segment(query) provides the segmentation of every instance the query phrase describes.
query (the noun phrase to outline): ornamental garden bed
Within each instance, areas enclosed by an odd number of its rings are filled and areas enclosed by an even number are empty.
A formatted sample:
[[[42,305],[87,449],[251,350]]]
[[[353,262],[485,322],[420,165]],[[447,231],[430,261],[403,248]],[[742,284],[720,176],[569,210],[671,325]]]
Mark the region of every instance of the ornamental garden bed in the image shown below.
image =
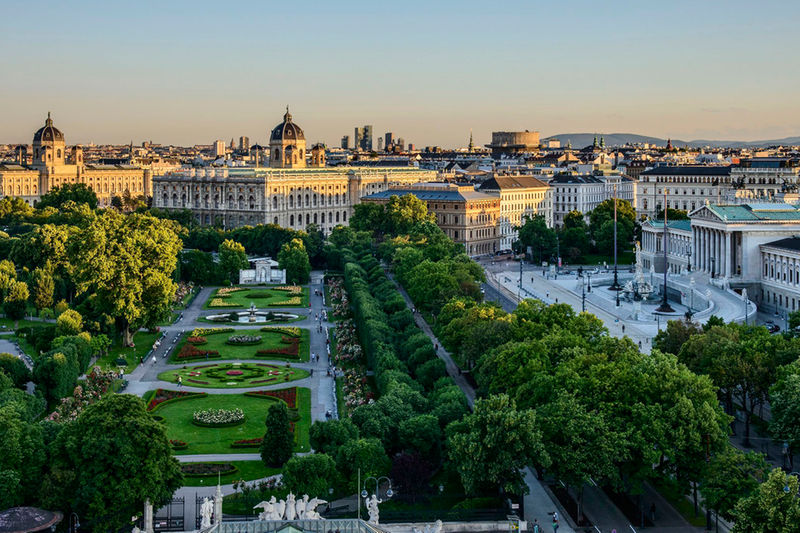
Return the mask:
[[[260,479],[280,473],[280,469],[266,467],[260,459],[253,461],[230,461],[225,463],[235,466],[236,470],[230,474],[221,474],[219,480],[223,486],[240,480],[251,481]],[[217,473],[202,476],[198,475],[184,478],[184,486],[192,486],[196,487],[209,486],[216,486],[218,480]],[[182,465],[194,465],[203,463],[182,463]],[[252,510],[252,504],[249,509]]]
[[[154,391],[150,398],[147,399],[147,410],[152,411],[163,404],[171,402],[207,396],[207,393],[202,393],[186,391],[182,391],[163,389],[159,388]],[[159,414],[158,416],[163,419]]]
[[[264,359],[298,361],[308,361],[309,353],[309,330],[295,327],[267,327],[256,329],[211,328],[196,328],[179,341],[170,358],[170,363],[177,364],[194,361],[229,359]],[[189,342],[189,338],[198,338],[203,337],[206,342],[198,346]],[[243,339],[248,342],[236,342]],[[233,338],[233,343],[229,342]]]
[[[181,470],[184,476],[193,477],[198,477],[224,475],[234,474],[237,470],[237,467],[230,463],[183,463],[181,466]]]
[[[204,309],[247,309],[253,302],[258,308],[273,307],[307,307],[309,302],[309,287],[285,285],[281,286],[240,287],[224,287],[216,290],[203,305]]]
[[[192,423],[198,426],[204,427],[217,428],[237,426],[244,423],[246,419],[244,412],[240,408],[228,409],[214,409],[210,409],[195,411],[192,416]]]
[[[174,450],[175,455],[194,454],[231,453],[232,446],[235,441],[263,438],[265,430],[264,425],[268,410],[274,401],[281,401],[276,397],[264,394],[195,394],[197,395],[180,401],[161,403],[155,411],[156,415],[163,417],[168,439],[186,442],[189,450]],[[291,417],[297,419],[294,423],[296,439],[295,452],[310,451],[309,439],[311,392],[306,388],[297,388],[294,393],[296,398],[296,414]],[[226,427],[201,427],[193,423],[194,412],[209,409],[241,409],[245,418],[240,425]]]
[[[184,385],[205,388],[236,388],[259,387],[293,381],[306,378],[309,374],[306,370],[289,366],[285,364],[255,363],[220,363],[208,365],[188,366],[180,369],[170,370],[162,373],[157,377],[161,380],[176,383],[179,375]]]

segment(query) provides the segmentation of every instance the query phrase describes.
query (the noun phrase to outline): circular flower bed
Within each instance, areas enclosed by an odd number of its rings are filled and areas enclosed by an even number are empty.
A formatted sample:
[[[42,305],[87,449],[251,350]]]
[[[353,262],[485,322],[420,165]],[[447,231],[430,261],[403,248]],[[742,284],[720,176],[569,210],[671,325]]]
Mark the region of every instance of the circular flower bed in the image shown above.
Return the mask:
[[[227,344],[236,345],[255,345],[260,343],[262,338],[261,336],[249,335],[231,335],[226,342]]]
[[[235,473],[237,469],[235,465],[228,463],[183,463],[181,466],[181,470],[184,476],[191,477],[215,476],[218,474],[223,475]]]
[[[239,376],[243,375],[244,372],[240,370],[230,370],[226,372],[226,375],[231,376]]]
[[[231,410],[223,409],[211,409],[194,412],[192,422],[196,425],[206,427],[228,427],[242,424],[245,420],[244,412],[239,407]]]

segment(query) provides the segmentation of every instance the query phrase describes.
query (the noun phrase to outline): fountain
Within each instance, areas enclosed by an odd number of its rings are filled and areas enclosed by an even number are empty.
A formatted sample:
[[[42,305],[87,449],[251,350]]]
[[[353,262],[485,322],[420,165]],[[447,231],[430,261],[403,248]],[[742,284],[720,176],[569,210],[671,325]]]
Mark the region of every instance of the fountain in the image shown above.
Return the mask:
[[[651,284],[645,280],[641,257],[641,248],[637,241],[635,253],[636,259],[635,274],[633,279],[625,283],[622,290],[627,300],[636,302],[645,301],[654,292]]]
[[[255,305],[252,301],[249,310],[249,315],[248,322],[256,322],[256,309]]]

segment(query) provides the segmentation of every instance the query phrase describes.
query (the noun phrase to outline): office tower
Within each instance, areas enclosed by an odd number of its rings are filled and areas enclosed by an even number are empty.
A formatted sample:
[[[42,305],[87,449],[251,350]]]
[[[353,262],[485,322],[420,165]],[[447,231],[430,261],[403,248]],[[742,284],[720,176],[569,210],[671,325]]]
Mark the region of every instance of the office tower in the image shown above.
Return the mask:
[[[350,148],[350,137],[346,135],[341,138],[341,148],[346,150]]]
[[[377,148],[378,151],[382,151],[383,149],[383,139],[382,137],[378,137],[378,141]]]
[[[394,139],[393,132],[386,132],[384,136],[384,145],[386,149],[387,150],[391,150],[392,145],[394,144]]]
[[[366,151],[372,151],[373,147],[373,125],[365,125],[363,128],[362,149]]]
[[[353,150],[358,150],[362,148],[364,133],[364,128],[359,127],[355,127],[354,130],[353,146]]]
[[[239,150],[242,151],[249,151],[250,145],[249,137],[245,136],[241,136],[239,139]]]
[[[405,143],[404,138],[400,137],[396,140],[395,144],[400,147],[400,151],[404,151],[405,147]]]
[[[225,144],[223,140],[216,140],[213,145],[214,157],[222,157],[226,154],[226,149]]]

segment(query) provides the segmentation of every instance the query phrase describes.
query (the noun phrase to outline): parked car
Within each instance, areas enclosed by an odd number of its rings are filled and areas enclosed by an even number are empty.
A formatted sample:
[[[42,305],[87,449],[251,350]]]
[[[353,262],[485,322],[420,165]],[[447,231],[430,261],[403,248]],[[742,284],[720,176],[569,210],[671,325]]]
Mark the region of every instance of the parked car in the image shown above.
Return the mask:
[[[770,333],[776,333],[780,331],[780,327],[776,324],[771,321],[769,321],[765,323],[765,325]]]

